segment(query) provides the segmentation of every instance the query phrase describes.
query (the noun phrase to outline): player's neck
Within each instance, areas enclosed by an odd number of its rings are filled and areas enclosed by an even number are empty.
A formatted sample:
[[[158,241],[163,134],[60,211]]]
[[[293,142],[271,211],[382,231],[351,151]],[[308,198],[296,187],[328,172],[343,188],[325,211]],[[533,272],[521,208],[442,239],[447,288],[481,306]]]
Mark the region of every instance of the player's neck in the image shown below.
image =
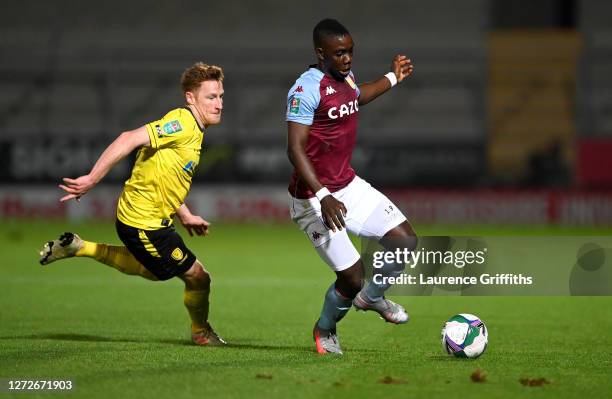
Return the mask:
[[[208,125],[203,117],[197,106],[193,104],[189,104],[188,106],[192,113],[200,129],[205,129],[209,126]]]
[[[336,73],[334,73],[329,69],[326,68],[321,64],[320,63],[315,67],[319,70],[327,76],[328,76],[335,80],[340,82],[344,81],[345,78],[340,75]]]

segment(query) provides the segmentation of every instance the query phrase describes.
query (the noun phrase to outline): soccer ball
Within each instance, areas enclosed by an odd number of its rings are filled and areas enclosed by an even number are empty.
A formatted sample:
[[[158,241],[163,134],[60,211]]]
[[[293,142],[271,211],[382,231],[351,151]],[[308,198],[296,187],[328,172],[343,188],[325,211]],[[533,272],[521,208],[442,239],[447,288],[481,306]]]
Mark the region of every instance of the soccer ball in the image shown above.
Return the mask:
[[[447,321],[442,329],[441,336],[442,344],[444,349],[448,354],[456,357],[471,358],[477,358],[485,351],[488,341],[488,332],[484,323],[476,315],[465,314],[458,314],[452,317]]]

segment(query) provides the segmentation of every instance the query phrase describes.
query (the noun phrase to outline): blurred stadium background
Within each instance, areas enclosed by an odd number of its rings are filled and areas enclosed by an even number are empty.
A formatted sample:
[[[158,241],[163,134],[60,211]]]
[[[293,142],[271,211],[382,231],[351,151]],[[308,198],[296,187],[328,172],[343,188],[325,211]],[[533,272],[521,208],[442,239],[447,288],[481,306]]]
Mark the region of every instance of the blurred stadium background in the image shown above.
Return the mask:
[[[362,398],[453,397],[464,391],[472,398],[524,397],[529,389],[540,398],[609,397],[612,336],[611,297],[399,297],[413,318],[405,327],[390,326],[371,314],[351,314],[342,322],[341,334],[346,356],[341,360],[314,356],[310,333],[332,275],[288,217],[286,188],[291,168],[286,156],[285,98],[292,83],[314,59],[310,30],[323,17],[336,17],[349,28],[357,44],[353,69],[360,82],[387,73],[392,56],[402,51],[412,57],[416,73],[406,82],[360,111],[360,130],[353,163],[358,173],[391,196],[413,222],[419,235],[611,235],[612,217],[612,2],[601,0],[543,0],[313,1],[307,2],[253,1],[22,1],[2,3],[3,19],[0,29],[0,249],[0,391],[7,378],[73,378],[76,398],[141,397],[287,398],[340,397]],[[212,324],[232,345],[220,351],[188,346],[189,326],[181,300],[182,282],[174,279],[162,285],[124,275],[79,257],[41,269],[37,264],[39,244],[71,229],[91,240],[118,243],[113,224],[117,196],[130,170],[132,159],[122,163],[79,203],[60,204],[59,179],[87,173],[103,149],[121,132],[159,118],[172,108],[183,105],[178,80],[183,69],[198,60],[221,65],[226,71],[224,121],[206,133],[202,159],[188,201],[195,212],[216,223],[209,239],[185,238],[213,275]],[[440,326],[452,313],[477,313],[489,326],[491,345],[486,355],[473,362],[454,361],[443,354],[439,342]],[[545,388],[527,388],[520,382],[527,377],[553,381]],[[474,384],[469,377],[478,367],[489,375],[486,384]],[[527,252],[518,246],[508,269]],[[590,273],[590,281],[599,281],[601,274]],[[573,266],[572,257],[559,262]]]
[[[87,219],[113,219],[116,196],[130,170],[131,160],[121,164],[79,204],[60,205],[59,178],[86,174],[100,153],[120,132],[137,127],[182,104],[178,79],[183,69],[197,60],[220,65],[226,70],[226,97],[223,123],[206,133],[203,156],[188,203],[206,218],[217,221],[287,221],[286,186],[291,169],[285,153],[286,131],[284,119],[286,92],[298,75],[314,60],[311,39],[312,26],[323,17],[336,17],[348,27],[357,43],[353,69],[361,82],[385,74],[393,54],[406,52],[416,65],[414,77],[361,111],[358,149],[353,156],[356,172],[389,194],[415,223],[525,223],[579,225],[612,225],[612,51],[611,3],[604,0],[542,0],[535,2],[470,0],[390,1],[313,1],[301,3],[271,1],[161,2],[108,0],[102,3],[25,0],[3,4],[5,17],[0,28],[0,158],[0,214],[2,218]]]

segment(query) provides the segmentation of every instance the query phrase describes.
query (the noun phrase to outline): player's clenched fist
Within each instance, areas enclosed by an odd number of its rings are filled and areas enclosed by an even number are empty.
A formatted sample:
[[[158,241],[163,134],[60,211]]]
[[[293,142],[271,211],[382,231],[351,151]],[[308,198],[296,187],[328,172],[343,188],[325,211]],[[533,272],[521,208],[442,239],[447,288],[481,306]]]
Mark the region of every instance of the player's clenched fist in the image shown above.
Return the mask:
[[[404,55],[396,55],[393,60],[391,65],[391,69],[395,74],[397,78],[398,83],[402,81],[412,73],[414,68],[410,59],[409,59]]]
[[[321,200],[321,210],[322,216],[328,228],[335,232],[337,227],[338,230],[342,230],[345,226],[344,218],[347,214],[347,210],[344,204],[336,199],[331,195],[328,195]]]

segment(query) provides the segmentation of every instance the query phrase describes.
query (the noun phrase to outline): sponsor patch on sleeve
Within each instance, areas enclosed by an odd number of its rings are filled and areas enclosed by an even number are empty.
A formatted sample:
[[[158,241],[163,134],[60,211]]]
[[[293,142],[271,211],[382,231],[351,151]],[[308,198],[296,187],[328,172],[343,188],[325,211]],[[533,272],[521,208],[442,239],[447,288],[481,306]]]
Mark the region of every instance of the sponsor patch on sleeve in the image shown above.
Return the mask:
[[[193,176],[197,165],[195,162],[190,160],[188,163],[183,166],[183,170],[189,174],[191,176]]]
[[[173,134],[182,131],[182,127],[179,121],[177,120],[173,120],[163,125],[163,131],[167,134]]]
[[[292,96],[289,101],[289,113],[292,114],[298,115],[300,110],[300,99],[293,96]]]

